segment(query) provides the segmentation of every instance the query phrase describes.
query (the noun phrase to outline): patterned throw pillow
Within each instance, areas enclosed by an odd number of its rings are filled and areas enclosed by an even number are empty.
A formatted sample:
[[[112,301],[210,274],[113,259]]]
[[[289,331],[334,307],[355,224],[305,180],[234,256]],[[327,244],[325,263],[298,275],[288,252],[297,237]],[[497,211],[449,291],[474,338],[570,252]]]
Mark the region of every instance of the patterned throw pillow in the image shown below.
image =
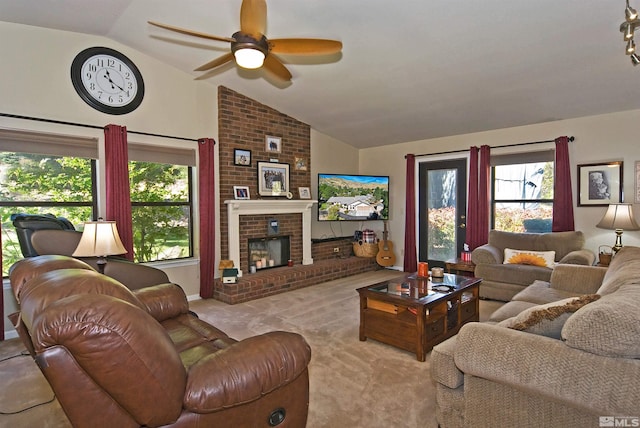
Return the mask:
[[[599,299],[601,295],[593,294],[569,298],[558,301],[532,307],[522,312],[516,316],[500,323],[503,326],[517,330],[559,339],[561,338],[561,332],[565,323],[571,315],[579,309],[592,302]]]
[[[555,261],[555,251],[541,251],[519,250],[505,248],[504,253],[504,264],[518,264],[538,266],[542,267],[553,268]]]

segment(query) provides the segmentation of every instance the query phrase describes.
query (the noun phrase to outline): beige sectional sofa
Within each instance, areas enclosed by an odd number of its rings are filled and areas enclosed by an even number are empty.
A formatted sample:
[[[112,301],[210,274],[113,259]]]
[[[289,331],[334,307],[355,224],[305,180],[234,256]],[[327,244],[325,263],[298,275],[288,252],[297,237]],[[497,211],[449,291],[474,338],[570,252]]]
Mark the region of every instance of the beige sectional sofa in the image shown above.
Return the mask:
[[[430,360],[432,375],[436,383],[436,415],[441,428],[462,427],[602,427],[600,417],[633,418],[624,423],[639,423],[640,412],[640,247],[624,247],[613,259],[608,269],[590,266],[561,265],[555,266],[549,282],[536,281],[495,312],[488,323],[471,323],[463,326],[457,335],[435,347]]]
[[[536,280],[549,281],[552,272],[552,268],[521,264],[504,264],[505,249],[524,250],[541,252],[546,251],[554,251],[554,261],[561,264],[593,265],[596,255],[591,251],[583,248],[585,241],[583,233],[579,231],[543,233],[519,233],[490,230],[488,243],[473,250],[471,258],[475,265],[475,276],[484,279],[480,288],[480,297],[494,300],[509,301],[515,295]]]

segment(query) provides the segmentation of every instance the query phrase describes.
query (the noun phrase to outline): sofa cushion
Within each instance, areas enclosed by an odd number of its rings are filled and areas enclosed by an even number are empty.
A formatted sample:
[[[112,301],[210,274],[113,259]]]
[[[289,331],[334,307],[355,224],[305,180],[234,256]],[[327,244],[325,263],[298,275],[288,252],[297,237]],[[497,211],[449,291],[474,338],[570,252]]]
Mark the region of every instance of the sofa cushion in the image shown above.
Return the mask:
[[[640,284],[624,284],[614,293],[605,295],[598,301],[586,306],[569,318],[562,329],[561,336],[567,346],[603,356],[627,358],[640,358],[640,311],[638,311],[638,303],[640,299]]]
[[[602,283],[597,293],[603,295],[614,293],[625,284],[640,283],[640,263],[637,262],[640,257],[640,247],[623,247],[613,258],[608,270],[604,276]]]
[[[520,285],[524,287],[528,286],[537,280],[549,281],[553,270],[548,268],[530,265],[510,264],[482,264],[476,266],[474,276],[485,279],[510,284]]]
[[[572,251],[579,250],[583,248],[585,241],[584,234],[579,231],[556,232],[544,233],[525,233],[490,230],[488,243],[501,249],[508,248],[527,250],[546,251],[551,250],[555,251],[557,260],[560,260]]]
[[[511,301],[503,305],[491,314],[489,321],[494,322],[500,322],[511,318],[516,316],[523,311],[533,307],[537,306],[537,304],[529,302],[521,301]]]
[[[542,305],[532,307],[522,312],[513,318],[503,321],[500,325],[517,330],[559,339],[561,338],[561,332],[564,325],[568,318],[579,309],[601,297],[596,294],[591,294],[578,297],[574,297]]]
[[[505,248],[504,253],[504,264],[520,264],[551,268],[554,266],[555,251],[544,251],[522,250],[518,250],[509,248]]]
[[[523,301],[541,305],[573,297],[577,297],[583,294],[551,287],[550,282],[537,280],[513,297],[512,300],[517,301]]]

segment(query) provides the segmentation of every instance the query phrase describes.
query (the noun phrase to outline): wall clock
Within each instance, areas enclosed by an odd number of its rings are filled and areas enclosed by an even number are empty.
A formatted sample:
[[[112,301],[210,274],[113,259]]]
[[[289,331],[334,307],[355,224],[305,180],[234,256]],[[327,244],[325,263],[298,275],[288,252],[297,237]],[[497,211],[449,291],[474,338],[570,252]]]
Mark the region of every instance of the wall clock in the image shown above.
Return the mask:
[[[139,70],[131,60],[118,51],[104,47],[94,47],[83,50],[75,57],[71,66],[71,80],[76,91],[85,102],[95,109],[105,113],[116,115],[130,113],[140,105],[144,96],[144,84],[142,76]]]

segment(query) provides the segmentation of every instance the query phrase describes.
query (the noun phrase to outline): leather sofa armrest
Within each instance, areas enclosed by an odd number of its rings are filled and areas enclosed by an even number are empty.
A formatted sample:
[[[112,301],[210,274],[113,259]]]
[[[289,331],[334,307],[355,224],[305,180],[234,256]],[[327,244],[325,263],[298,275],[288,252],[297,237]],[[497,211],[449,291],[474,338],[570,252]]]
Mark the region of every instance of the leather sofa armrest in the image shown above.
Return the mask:
[[[159,322],[176,317],[189,311],[188,302],[185,294],[181,287],[176,284],[171,283],[167,283],[148,287],[133,291],[134,294],[146,308],[149,313]]]
[[[595,261],[595,254],[591,251],[586,249],[582,249],[569,252],[557,263],[562,264],[567,264],[584,265],[591,266]]]
[[[640,361],[634,359],[612,358],[589,353],[569,347],[559,340],[498,326],[481,323],[470,323],[463,326],[458,335],[455,357],[456,365],[466,374],[482,378],[536,395],[542,396],[569,404],[573,407],[597,414],[626,414],[632,409],[637,409],[637,404],[640,400],[640,390],[636,387],[640,381]]]
[[[108,258],[105,268],[105,274],[117,280],[131,290],[135,290],[159,284],[169,283],[170,281],[165,272],[154,267],[115,258]],[[88,263],[92,264],[96,261],[94,259]]]
[[[480,264],[502,264],[503,262],[504,256],[503,252],[499,248],[489,244],[485,244],[479,247],[478,247],[472,251],[471,258],[473,263],[477,265]]]
[[[245,339],[232,345],[225,349],[209,355],[192,365],[188,372],[186,392],[183,403],[186,409],[195,413],[208,413],[254,401],[273,391],[292,382],[305,372],[311,357],[311,348],[300,334],[276,331]]]
[[[571,292],[577,294],[589,294],[596,293],[600,287],[607,269],[603,267],[587,266],[567,264],[557,264],[553,270],[550,280],[550,287],[556,289]]]

